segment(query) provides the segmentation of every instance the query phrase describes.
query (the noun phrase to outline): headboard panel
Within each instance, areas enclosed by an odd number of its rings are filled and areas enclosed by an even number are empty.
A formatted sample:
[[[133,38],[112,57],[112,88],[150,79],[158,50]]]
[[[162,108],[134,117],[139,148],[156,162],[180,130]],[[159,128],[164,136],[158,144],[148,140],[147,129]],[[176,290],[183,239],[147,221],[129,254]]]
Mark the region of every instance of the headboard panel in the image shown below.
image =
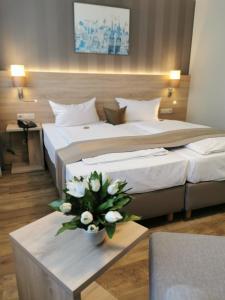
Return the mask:
[[[25,102],[18,100],[16,89],[12,87],[10,75],[6,72],[2,71],[0,74],[0,119],[3,127],[10,122],[15,122],[17,113],[31,112],[35,113],[36,121],[41,123],[48,122],[52,122],[54,118],[48,103],[50,99],[57,102],[66,104],[75,103],[80,103],[93,97],[97,97],[97,108],[101,117],[103,117],[103,106],[115,107],[115,97],[121,97],[135,99],[153,99],[158,97],[162,97],[162,102],[161,107],[173,107],[174,113],[170,115],[161,115],[160,118],[169,118],[181,120],[186,120],[187,102],[190,76],[182,76],[180,86],[175,92],[172,98],[167,97],[168,75],[148,75],[126,74],[96,74],[41,72],[29,72],[27,79],[27,87],[24,89],[25,101],[37,99],[38,103],[30,102]],[[178,101],[176,105],[172,104],[174,100]]]

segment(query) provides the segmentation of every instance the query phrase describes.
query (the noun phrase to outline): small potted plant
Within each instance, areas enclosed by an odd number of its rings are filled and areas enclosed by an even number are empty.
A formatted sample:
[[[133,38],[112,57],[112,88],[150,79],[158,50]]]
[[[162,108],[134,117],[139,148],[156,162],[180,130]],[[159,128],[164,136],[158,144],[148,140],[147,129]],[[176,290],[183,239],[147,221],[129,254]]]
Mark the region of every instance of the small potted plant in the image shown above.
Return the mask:
[[[105,174],[94,171],[88,177],[76,177],[66,183],[66,189],[64,190],[65,196],[65,200],[58,200],[54,201],[49,204],[51,208],[64,214],[73,216],[69,222],[63,223],[61,228],[58,230],[57,235],[67,230],[83,229],[86,236],[96,245],[103,243],[106,233],[111,240],[115,232],[117,223],[140,220],[140,217],[126,213],[123,208],[131,202],[132,198],[125,189],[127,182],[119,180],[112,182],[110,178]]]

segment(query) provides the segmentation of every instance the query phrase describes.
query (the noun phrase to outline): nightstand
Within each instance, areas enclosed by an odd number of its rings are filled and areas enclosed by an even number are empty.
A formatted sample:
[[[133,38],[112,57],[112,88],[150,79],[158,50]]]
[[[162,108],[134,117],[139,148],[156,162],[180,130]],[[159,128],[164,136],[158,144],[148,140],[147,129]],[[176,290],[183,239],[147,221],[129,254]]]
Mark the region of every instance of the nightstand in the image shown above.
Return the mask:
[[[40,124],[37,124],[37,127],[29,129],[28,134],[28,139],[27,144],[23,145],[28,148],[26,149],[27,153],[27,158],[26,162],[12,163],[12,167],[11,172],[13,174],[29,172],[44,170],[44,156],[43,147],[42,128]],[[11,133],[15,133],[24,131],[16,124],[8,124],[6,130],[6,132]]]

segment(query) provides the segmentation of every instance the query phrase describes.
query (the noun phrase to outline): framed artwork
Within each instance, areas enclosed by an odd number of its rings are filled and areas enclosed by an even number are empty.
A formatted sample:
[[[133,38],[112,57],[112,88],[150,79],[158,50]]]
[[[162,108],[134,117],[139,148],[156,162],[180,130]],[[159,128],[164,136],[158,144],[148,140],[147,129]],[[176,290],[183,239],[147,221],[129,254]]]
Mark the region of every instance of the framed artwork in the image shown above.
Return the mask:
[[[74,2],[74,16],[75,48],[75,52],[80,53],[96,53],[100,54],[123,55],[128,55],[129,49],[129,38],[130,10],[128,9],[105,6],[81,3]]]

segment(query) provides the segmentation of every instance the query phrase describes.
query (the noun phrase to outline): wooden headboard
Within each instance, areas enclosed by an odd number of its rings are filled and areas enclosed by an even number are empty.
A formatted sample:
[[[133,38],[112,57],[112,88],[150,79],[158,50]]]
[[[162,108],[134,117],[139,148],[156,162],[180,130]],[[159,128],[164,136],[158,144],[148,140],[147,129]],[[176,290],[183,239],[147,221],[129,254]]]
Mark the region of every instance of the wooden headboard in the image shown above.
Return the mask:
[[[48,103],[50,99],[57,102],[66,104],[73,103],[80,103],[93,97],[97,97],[97,108],[101,118],[103,115],[103,105],[110,107],[115,106],[115,97],[121,97],[135,99],[153,99],[158,97],[162,97],[162,101],[161,108],[173,107],[175,113],[167,115],[160,115],[161,118],[184,120],[186,119],[187,103],[189,88],[190,76],[182,76],[180,86],[174,93],[173,97],[167,98],[168,76],[166,75],[108,74],[97,74],[67,73],[45,72],[29,72],[27,75],[27,87],[24,89],[25,101],[29,101],[33,99],[37,99],[38,103],[30,102],[25,102],[18,100],[16,88],[13,88],[9,73],[5,71],[0,71],[0,120],[3,129],[8,122],[15,122],[17,113],[22,113],[31,112],[35,113],[36,121],[41,123],[52,122],[54,118]],[[178,103],[176,105],[172,104],[174,100]]]

